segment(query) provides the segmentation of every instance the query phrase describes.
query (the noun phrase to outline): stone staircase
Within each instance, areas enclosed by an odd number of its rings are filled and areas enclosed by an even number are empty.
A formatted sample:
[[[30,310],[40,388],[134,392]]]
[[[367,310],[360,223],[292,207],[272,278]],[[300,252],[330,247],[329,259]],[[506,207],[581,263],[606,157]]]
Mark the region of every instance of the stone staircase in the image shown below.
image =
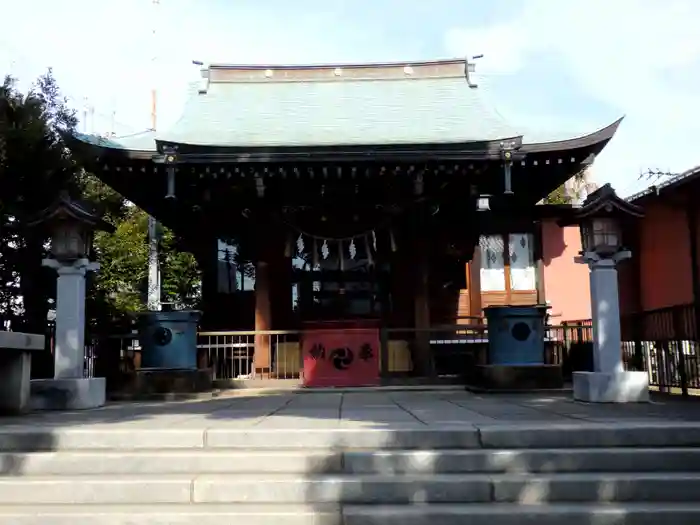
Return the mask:
[[[248,525],[369,525],[458,524],[481,525],[656,525],[664,522],[675,525],[700,524],[700,424],[585,424],[577,425],[480,426],[449,429],[241,429],[234,426],[200,429],[99,428],[25,429],[0,428],[0,525],[205,525],[238,523]]]

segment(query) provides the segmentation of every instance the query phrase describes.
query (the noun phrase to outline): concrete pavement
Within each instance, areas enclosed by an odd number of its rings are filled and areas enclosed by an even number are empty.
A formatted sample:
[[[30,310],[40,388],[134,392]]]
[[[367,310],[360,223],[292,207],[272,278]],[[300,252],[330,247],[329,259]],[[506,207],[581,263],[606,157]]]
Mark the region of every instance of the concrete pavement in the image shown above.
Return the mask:
[[[557,425],[642,424],[662,425],[666,423],[700,422],[700,400],[658,397],[649,404],[591,405],[573,402],[567,394],[544,394],[480,395],[459,391],[383,391],[336,393],[238,391],[213,399],[189,401],[114,403],[101,408],[83,411],[34,413],[26,416],[0,418],[0,429],[16,429],[39,426],[57,428],[81,427],[105,427],[125,429],[162,429],[169,428],[210,429],[220,427],[258,429],[397,429],[485,427],[496,425]]]

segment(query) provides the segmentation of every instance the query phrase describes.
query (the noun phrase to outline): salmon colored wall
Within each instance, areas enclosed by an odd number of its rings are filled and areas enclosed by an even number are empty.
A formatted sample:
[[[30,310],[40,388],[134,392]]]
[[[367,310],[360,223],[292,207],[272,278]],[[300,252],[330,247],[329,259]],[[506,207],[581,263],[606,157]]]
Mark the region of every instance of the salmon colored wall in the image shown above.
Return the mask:
[[[569,320],[589,319],[591,315],[590,302],[589,273],[587,265],[575,263],[574,258],[579,255],[581,248],[579,228],[575,226],[562,227],[558,226],[555,220],[547,220],[542,223],[542,241],[544,272],[545,299],[550,302],[551,306],[552,323],[557,324]]]
[[[639,223],[640,246],[633,257],[639,257],[641,279],[640,296],[642,310],[655,309],[692,302],[692,279],[689,242],[689,234],[684,207],[674,206],[670,203],[656,201],[644,206],[645,216]]]

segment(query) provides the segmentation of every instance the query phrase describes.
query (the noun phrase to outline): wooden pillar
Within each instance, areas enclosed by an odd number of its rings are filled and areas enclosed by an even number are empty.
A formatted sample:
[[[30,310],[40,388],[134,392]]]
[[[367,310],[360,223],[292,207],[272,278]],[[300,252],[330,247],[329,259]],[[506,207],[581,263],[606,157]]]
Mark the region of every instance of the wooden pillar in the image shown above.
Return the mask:
[[[482,317],[482,306],[481,283],[480,279],[481,271],[481,252],[479,244],[475,246],[472,259],[468,265],[468,288],[470,308],[470,317]]]
[[[533,253],[536,270],[536,280],[537,302],[541,305],[546,303],[545,282],[545,267],[543,257],[544,249],[543,226],[541,221],[538,221],[535,225],[533,237],[534,243],[534,248]]]
[[[201,244],[197,246],[196,256],[201,272],[201,307],[203,314],[201,325],[206,329],[216,327],[216,305],[218,269],[217,263],[218,249],[218,243],[216,237],[212,237],[201,240]]]
[[[267,261],[258,261],[256,266],[255,295],[255,331],[258,332],[271,330],[271,319],[270,284],[269,265]],[[256,376],[269,374],[271,365],[271,339],[270,335],[256,333],[255,337],[254,366],[254,370]]]
[[[414,300],[414,319],[416,331],[415,344],[415,351],[413,357],[415,374],[422,377],[432,376],[434,372],[430,346],[430,302],[429,279],[429,269],[427,253],[427,247],[425,242],[418,242],[416,254]]]

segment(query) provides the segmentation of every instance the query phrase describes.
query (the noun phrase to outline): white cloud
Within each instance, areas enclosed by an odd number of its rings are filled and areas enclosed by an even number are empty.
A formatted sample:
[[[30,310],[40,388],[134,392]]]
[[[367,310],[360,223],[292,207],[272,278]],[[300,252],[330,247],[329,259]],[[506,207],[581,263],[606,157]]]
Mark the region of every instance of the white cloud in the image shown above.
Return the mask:
[[[641,185],[635,178],[640,169],[657,166],[680,171],[700,162],[694,138],[700,130],[700,35],[696,27],[700,16],[700,3],[693,0],[673,0],[661,2],[656,0],[569,0],[565,2],[552,0],[528,0],[523,10],[510,20],[491,27],[456,28],[447,32],[445,40],[449,50],[457,54],[476,48],[487,55],[483,60],[486,70],[515,75],[543,57],[557,55],[567,71],[590,97],[628,116],[617,136],[601,156],[596,167],[600,178],[613,181],[623,191],[630,191]],[[544,91],[548,79],[543,78]]]

